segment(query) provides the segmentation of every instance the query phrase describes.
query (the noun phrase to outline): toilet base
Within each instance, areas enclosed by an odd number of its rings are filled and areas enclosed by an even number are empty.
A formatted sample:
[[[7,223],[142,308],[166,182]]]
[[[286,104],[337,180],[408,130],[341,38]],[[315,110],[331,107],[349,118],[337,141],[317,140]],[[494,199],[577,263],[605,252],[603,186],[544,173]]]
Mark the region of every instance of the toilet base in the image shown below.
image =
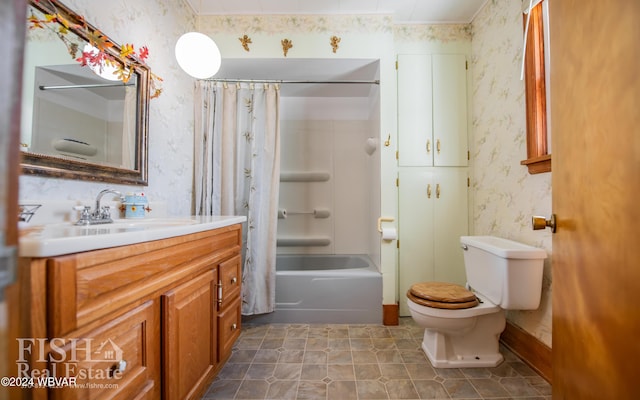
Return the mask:
[[[435,355],[431,354],[430,349],[422,342],[422,348],[433,367],[438,368],[470,368],[493,367],[497,366],[505,359],[499,352],[496,354],[468,355],[455,355],[449,358],[437,359]]]
[[[478,317],[474,328],[469,332],[460,335],[454,334],[447,334],[426,327],[421,347],[434,368],[466,368],[495,367],[505,359],[499,351],[499,337],[505,326],[505,320],[503,312],[499,312]]]

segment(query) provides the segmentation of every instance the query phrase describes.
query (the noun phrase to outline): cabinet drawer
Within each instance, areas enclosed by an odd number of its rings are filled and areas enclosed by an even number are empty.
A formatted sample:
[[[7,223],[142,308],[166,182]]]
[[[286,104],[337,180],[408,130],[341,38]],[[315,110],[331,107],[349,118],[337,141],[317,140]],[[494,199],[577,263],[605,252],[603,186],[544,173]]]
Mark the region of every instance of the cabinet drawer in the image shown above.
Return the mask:
[[[219,264],[219,285],[218,309],[221,311],[225,310],[229,305],[233,303],[236,298],[240,296],[241,278],[241,257],[237,255],[226,261]]]
[[[225,360],[231,352],[235,340],[239,337],[241,329],[241,306],[240,297],[236,297],[225,310],[225,311],[218,314],[218,361],[221,362]]]
[[[47,260],[48,288],[49,337],[59,337],[85,325],[176,282],[209,269],[236,253],[240,242],[240,227],[230,227],[218,230],[209,231],[173,238],[110,249],[101,250],[54,258]]]
[[[50,355],[52,375],[58,378],[69,377],[76,377],[77,388],[66,386],[50,391],[52,399],[108,399],[160,398],[159,379],[160,351],[159,340],[159,304],[157,300],[150,300],[130,310],[108,322],[98,329],[86,332],[79,331],[71,333],[65,340],[64,346],[60,346],[59,339],[52,339]]]

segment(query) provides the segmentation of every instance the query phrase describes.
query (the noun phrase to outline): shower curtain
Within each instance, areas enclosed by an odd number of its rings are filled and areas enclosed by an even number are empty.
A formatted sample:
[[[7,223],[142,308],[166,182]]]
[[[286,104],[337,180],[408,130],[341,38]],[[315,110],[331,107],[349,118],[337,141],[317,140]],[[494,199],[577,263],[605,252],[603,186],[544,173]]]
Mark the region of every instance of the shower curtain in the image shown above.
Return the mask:
[[[247,315],[261,314],[275,311],[275,265],[277,216],[280,164],[279,87],[275,85],[259,84],[230,84],[207,81],[197,81],[195,92],[195,209],[197,215],[247,215],[246,227],[243,232],[242,314]]]

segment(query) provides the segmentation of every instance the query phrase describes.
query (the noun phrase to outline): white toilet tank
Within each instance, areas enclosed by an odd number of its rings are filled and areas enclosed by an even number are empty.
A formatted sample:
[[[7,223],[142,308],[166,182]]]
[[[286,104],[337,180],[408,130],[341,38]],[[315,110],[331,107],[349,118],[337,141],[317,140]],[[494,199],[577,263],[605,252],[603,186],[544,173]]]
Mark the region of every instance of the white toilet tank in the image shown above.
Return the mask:
[[[462,236],[461,240],[468,283],[475,291],[489,299],[492,303],[508,310],[533,310],[538,308],[541,295],[544,260],[547,256],[545,250],[502,238],[490,236]]]

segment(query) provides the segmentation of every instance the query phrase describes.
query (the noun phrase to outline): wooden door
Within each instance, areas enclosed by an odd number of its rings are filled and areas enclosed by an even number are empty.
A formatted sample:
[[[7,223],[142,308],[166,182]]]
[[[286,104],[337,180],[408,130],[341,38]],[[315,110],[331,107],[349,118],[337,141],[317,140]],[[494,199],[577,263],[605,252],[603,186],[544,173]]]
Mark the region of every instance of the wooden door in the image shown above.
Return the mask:
[[[0,7],[3,22],[0,26],[0,53],[2,57],[0,61],[0,111],[0,377],[18,376],[16,363],[18,348],[9,344],[16,343],[15,338],[20,336],[19,327],[20,317],[19,313],[20,295],[18,288],[14,283],[17,270],[17,262],[16,258],[18,241],[17,222],[18,205],[19,147],[23,58],[25,33],[26,1],[3,1]],[[26,392],[16,387],[0,386],[0,400],[9,399],[21,399]]]
[[[631,0],[600,1],[585,3],[580,0],[550,1],[551,85],[551,119],[553,147],[553,209],[558,219],[558,230],[553,239],[553,399],[637,399],[640,392],[638,360],[640,356],[640,228],[640,72],[640,25],[637,20],[640,13],[640,2]]]
[[[216,299],[217,270],[210,270],[162,295],[163,321],[162,337],[163,343],[163,397],[168,400],[186,399],[193,398],[203,390],[203,386],[207,384],[217,364]]]

